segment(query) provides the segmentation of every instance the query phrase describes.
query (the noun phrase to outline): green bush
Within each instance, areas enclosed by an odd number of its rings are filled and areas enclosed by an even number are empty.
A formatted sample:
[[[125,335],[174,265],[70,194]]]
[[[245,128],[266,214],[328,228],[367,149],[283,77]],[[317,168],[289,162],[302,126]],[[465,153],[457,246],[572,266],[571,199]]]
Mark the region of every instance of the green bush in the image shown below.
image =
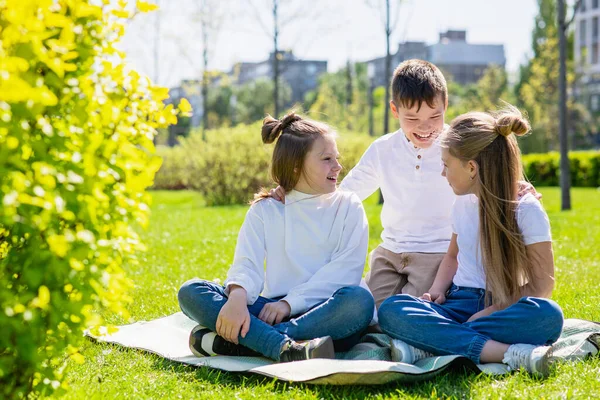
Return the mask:
[[[529,154],[523,155],[523,160],[524,170],[527,177],[534,185],[543,186],[558,186],[560,177],[560,156],[558,152],[548,152],[550,153]],[[578,187],[596,187],[600,186],[600,151],[576,151],[569,153],[569,157],[571,178],[571,185]]]
[[[194,131],[189,138],[180,138],[180,145],[173,147],[159,147],[158,153],[163,159],[163,165],[156,175],[154,188],[171,190],[186,189],[198,191],[203,195],[208,205],[242,204],[248,202],[254,193],[262,187],[274,187],[268,171],[273,145],[263,145],[260,138],[260,122],[252,125],[239,125],[233,128],[223,128],[207,132],[207,141],[203,141],[200,134]],[[555,152],[539,154],[529,154],[523,155],[524,170],[528,178],[537,186],[559,186],[559,154]],[[600,152],[596,151],[570,152],[572,186],[600,187]],[[364,134],[341,132],[337,139],[343,167],[342,178],[355,166],[366,149],[374,139]]]
[[[179,138],[181,144],[172,148],[158,147],[158,153],[163,159],[163,164],[155,179],[154,189],[189,189],[201,192],[208,205],[242,204],[248,202],[261,187],[271,188],[274,184],[269,173],[269,167],[274,144],[266,145],[262,143],[260,133],[261,123],[249,125],[239,125],[233,128],[223,128],[207,132],[207,140],[203,141],[200,133],[194,133],[187,138]],[[369,136],[347,133],[341,133],[337,139],[343,167],[342,178],[358,161],[372,140]]]
[[[176,119],[172,106],[164,107],[162,100],[167,97],[167,89],[153,87],[147,79],[124,67],[123,55],[112,46],[124,32],[123,19],[129,17],[124,2],[112,7],[107,0],[96,6],[84,0],[32,0],[26,1],[0,0],[0,288],[0,398],[36,397],[66,387],[62,378],[67,359],[84,362],[78,348],[84,327],[101,322],[100,313],[106,310],[126,318],[127,290],[133,285],[122,269],[122,263],[136,263],[136,253],[144,248],[134,230],[134,225],[147,223],[149,195],[145,193],[160,165],[160,159],[154,155],[153,137],[157,127],[165,127]],[[152,5],[138,1],[138,11],[153,9]]]

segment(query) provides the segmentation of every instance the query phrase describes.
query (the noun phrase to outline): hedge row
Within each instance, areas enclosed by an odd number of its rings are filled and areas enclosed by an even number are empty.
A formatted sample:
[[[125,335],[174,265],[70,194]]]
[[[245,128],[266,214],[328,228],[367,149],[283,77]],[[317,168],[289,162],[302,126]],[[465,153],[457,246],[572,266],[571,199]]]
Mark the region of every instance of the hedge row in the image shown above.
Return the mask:
[[[550,153],[530,154],[523,155],[524,170],[527,178],[536,186],[558,186],[560,177],[560,156],[558,152],[548,152]],[[577,151],[569,153],[571,180],[571,185],[579,187],[600,187],[600,151]]]
[[[260,123],[250,125],[241,125],[234,128],[225,128],[209,132],[205,142],[198,133],[194,133],[187,138],[180,138],[180,145],[173,147],[159,147],[158,154],[163,157],[163,164],[155,179],[154,189],[178,190],[185,189],[201,192],[209,205],[245,204],[259,188],[274,186],[269,174],[269,163],[274,145],[263,145],[260,136]],[[536,186],[557,186],[559,182],[559,153],[523,155],[524,168],[527,176]],[[574,152],[570,153],[573,186],[600,186],[600,152]],[[344,170],[342,176],[355,166],[373,138],[363,134],[341,133],[338,138],[338,145]]]
[[[206,141],[202,140],[201,135],[194,133],[187,138],[180,138],[180,145],[173,147],[158,147],[158,154],[163,157],[163,164],[155,178],[154,189],[178,190],[185,189],[201,192],[208,205],[218,205],[239,204],[248,202],[256,191],[263,187],[271,188],[274,184],[269,174],[269,165],[274,144],[266,145],[262,143],[260,133],[261,123],[249,125],[240,125],[234,128],[224,128],[208,132]],[[341,134],[338,139],[338,145],[344,170],[342,176],[354,166],[373,139],[365,135]]]

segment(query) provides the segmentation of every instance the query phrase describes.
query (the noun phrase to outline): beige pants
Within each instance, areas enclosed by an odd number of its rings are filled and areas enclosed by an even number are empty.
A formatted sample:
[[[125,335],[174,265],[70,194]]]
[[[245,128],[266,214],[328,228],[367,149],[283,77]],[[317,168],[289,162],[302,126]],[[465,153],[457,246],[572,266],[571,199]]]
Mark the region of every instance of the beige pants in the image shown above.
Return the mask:
[[[366,277],[366,282],[374,297],[377,309],[384,300],[393,295],[400,294],[409,294],[418,297],[430,289],[445,253],[395,253],[379,246],[371,252],[369,261],[370,269]]]

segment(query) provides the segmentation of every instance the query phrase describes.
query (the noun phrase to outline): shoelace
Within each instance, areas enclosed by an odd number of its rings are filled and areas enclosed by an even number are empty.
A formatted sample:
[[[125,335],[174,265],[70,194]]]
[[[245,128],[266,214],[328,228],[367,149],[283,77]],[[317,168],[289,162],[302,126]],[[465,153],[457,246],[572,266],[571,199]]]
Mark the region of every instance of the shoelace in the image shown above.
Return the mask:
[[[284,357],[286,361],[298,361],[305,360],[309,358],[309,348],[308,346],[296,343],[292,344],[290,343],[287,348],[284,352]]]
[[[424,350],[413,347],[414,360],[415,362],[422,359],[430,357],[434,357],[435,356],[431,353]]]
[[[512,345],[509,348],[504,357],[502,361],[507,364],[513,369],[518,369],[522,366],[527,368],[528,363],[530,355],[532,350],[529,346],[525,347],[525,346]]]

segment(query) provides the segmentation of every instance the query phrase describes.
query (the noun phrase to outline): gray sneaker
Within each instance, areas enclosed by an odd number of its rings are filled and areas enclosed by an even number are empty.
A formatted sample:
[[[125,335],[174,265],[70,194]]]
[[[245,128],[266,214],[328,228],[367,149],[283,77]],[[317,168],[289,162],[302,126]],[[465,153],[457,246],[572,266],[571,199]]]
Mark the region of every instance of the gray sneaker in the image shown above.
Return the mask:
[[[551,346],[538,346],[527,344],[513,344],[507,350],[502,361],[503,363],[508,364],[511,370],[518,370],[522,368],[532,374],[540,377],[544,377],[548,376],[550,363],[549,358],[551,355]]]
[[[401,340],[397,339],[393,339],[391,345],[391,355],[392,361],[405,363],[409,364],[413,364],[417,361],[426,358],[431,357],[435,357],[435,355],[424,350],[422,350],[408,344]]]
[[[298,361],[319,358],[334,359],[335,355],[333,341],[330,336],[323,337],[300,343],[295,341],[290,341],[285,343],[280,354],[280,362],[285,362]]]

